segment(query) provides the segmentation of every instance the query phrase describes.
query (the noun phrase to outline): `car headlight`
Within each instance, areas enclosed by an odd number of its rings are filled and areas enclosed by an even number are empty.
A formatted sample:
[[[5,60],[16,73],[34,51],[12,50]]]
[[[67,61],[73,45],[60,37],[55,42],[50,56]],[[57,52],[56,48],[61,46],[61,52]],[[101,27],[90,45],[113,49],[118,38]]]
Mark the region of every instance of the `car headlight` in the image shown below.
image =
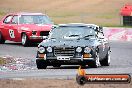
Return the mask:
[[[85,53],[90,53],[91,52],[91,48],[87,47],[85,47],[84,50]]]
[[[52,52],[52,47],[48,47],[47,50],[48,52]]]
[[[77,47],[76,49],[76,53],[77,51],[78,53],[82,52],[82,48],[81,47]]]
[[[38,49],[39,53],[44,53],[45,52],[45,48],[43,47],[39,47]]]

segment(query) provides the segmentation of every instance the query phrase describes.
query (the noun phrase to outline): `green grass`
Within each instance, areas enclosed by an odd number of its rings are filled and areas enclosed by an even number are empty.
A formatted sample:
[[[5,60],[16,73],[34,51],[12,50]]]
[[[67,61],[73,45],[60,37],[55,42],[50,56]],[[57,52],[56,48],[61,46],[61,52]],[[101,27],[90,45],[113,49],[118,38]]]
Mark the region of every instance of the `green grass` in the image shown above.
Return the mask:
[[[5,15],[5,13],[1,11],[0,10],[0,14],[1,16]]]
[[[2,65],[6,64],[6,60],[4,58],[0,57],[0,65]]]
[[[107,0],[109,1],[101,0],[83,0],[85,1],[79,0],[37,0],[32,0],[32,5],[30,0],[2,0],[0,4],[0,18],[1,18],[6,14],[10,12],[19,12],[23,11],[28,12],[39,12],[46,13],[51,17],[55,24],[64,23],[73,23],[77,22],[92,23],[103,26],[111,26],[115,27],[119,26],[119,27],[123,26],[120,24],[120,15],[119,15],[121,7],[122,7],[127,3],[128,3],[132,2],[131,0]]]
[[[115,14],[102,14],[100,15],[95,16],[98,18],[106,19],[110,19],[115,18]]]

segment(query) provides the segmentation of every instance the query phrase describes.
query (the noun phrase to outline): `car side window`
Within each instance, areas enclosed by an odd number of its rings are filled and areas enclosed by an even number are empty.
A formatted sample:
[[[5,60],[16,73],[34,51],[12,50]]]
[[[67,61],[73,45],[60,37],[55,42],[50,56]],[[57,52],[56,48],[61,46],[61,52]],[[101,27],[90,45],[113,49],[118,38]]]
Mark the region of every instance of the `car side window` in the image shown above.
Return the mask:
[[[7,24],[10,23],[11,20],[13,16],[11,15],[9,16],[8,16],[4,19],[3,23]]]
[[[11,23],[14,24],[18,24],[18,16],[14,16]]]

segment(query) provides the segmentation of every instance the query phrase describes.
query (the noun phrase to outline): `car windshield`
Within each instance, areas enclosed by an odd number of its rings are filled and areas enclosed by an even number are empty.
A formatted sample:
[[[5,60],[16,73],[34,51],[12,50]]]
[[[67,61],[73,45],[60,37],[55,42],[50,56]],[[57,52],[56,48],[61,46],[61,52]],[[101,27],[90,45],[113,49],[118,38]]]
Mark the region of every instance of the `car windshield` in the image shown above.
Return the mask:
[[[44,15],[22,15],[21,17],[20,15],[19,22],[21,24],[52,24],[52,23],[48,16]]]
[[[68,39],[73,38],[87,38],[85,37],[89,38],[93,37],[91,38],[95,37],[95,32],[92,28],[84,27],[59,27],[57,28],[52,30],[49,36],[50,39],[57,39],[57,38],[61,39],[64,38],[62,39],[70,38]]]

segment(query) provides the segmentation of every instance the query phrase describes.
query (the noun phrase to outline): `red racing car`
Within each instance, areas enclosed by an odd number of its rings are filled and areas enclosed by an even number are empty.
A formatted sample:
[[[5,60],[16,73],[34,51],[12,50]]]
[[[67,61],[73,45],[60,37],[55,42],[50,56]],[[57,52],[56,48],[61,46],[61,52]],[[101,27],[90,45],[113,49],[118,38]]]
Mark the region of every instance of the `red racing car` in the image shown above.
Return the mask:
[[[5,16],[0,22],[0,44],[5,43],[6,40],[18,42],[22,42],[23,47],[24,46],[27,46],[32,43],[37,43],[42,41],[44,37],[49,35],[49,31],[51,30],[53,23],[47,15],[40,13],[32,13],[22,12],[20,13],[11,13]]]

